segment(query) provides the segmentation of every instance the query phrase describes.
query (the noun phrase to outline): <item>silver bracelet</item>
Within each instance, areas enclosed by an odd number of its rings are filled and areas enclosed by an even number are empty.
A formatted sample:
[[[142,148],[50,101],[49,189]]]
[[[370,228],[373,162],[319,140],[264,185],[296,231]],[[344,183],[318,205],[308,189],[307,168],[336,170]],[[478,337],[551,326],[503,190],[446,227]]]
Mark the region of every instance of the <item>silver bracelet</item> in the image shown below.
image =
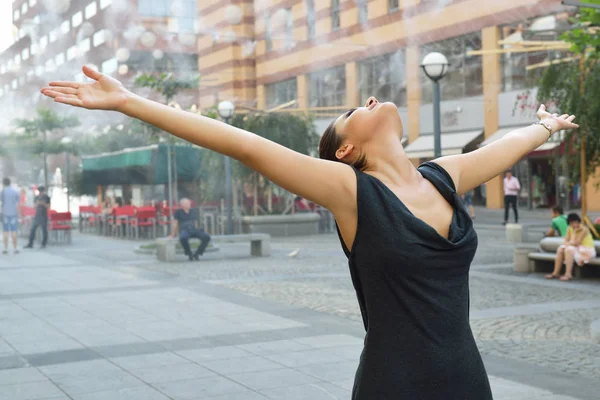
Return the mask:
[[[533,124],[534,125],[539,125],[543,126],[547,131],[548,129],[549,135],[549,139],[552,136],[553,132],[552,133],[552,128],[546,123],[542,121],[538,121]]]

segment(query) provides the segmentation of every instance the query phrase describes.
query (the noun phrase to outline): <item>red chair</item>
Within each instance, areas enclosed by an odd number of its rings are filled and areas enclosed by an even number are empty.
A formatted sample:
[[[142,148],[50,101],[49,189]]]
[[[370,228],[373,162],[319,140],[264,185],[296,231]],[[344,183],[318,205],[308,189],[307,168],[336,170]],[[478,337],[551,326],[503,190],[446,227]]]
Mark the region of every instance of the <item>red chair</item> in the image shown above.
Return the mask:
[[[72,214],[69,212],[64,212],[60,213],[50,209],[49,214],[49,222],[48,227],[50,236],[55,238],[57,242],[59,237],[66,239],[67,243],[71,244],[71,230]]]
[[[96,222],[94,218],[95,212],[95,206],[79,206],[79,231],[84,232],[88,227],[93,226]]]
[[[112,226],[112,234],[114,235],[116,230],[119,237],[130,237],[129,226],[129,220],[135,216],[135,207],[130,205],[124,205],[126,206],[118,207],[114,208],[112,212],[112,219],[110,222]]]
[[[151,207],[140,207],[135,210],[135,216],[129,220],[130,229],[135,233],[135,237],[137,240],[140,236],[140,228],[145,228],[147,233],[152,232],[152,238],[156,238],[156,228],[157,224],[156,213],[156,208],[149,206]]]

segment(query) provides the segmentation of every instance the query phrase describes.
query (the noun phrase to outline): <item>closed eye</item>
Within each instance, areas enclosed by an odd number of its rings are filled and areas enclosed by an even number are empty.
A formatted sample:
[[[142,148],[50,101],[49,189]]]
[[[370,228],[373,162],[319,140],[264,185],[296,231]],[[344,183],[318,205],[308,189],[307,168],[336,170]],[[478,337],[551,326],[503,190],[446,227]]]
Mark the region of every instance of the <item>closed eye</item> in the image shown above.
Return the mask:
[[[345,115],[346,119],[348,119],[357,108],[353,108],[349,110],[348,110]]]

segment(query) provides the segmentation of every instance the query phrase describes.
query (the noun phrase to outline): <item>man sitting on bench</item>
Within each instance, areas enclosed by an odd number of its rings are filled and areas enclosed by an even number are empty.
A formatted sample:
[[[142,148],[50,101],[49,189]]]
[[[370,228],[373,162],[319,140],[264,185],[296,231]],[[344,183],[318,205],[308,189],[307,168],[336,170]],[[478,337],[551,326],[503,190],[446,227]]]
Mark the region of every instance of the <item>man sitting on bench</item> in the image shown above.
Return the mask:
[[[182,208],[178,210],[174,213],[174,222],[171,237],[175,238],[179,230],[180,241],[184,250],[190,261],[197,260],[204,252],[210,240],[210,236],[202,229],[198,225],[198,214],[196,209],[191,209],[191,201],[184,197],[180,202]],[[189,238],[198,238],[201,242],[196,252],[192,254],[189,243]]]

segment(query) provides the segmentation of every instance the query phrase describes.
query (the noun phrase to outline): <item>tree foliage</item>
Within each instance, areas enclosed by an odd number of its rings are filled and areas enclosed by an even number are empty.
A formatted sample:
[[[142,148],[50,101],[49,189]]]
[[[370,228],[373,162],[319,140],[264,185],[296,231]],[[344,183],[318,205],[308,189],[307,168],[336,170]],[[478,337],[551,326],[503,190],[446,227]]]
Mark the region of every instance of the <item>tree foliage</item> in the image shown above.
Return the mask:
[[[165,73],[153,74],[145,73],[147,74],[142,74],[136,77],[135,82],[135,86],[145,88],[149,88],[161,94],[165,98],[167,103],[171,102],[176,95],[183,90],[193,89],[198,87],[199,83],[199,77],[185,78],[179,78],[171,73]]]
[[[77,117],[68,116],[64,117],[50,109],[44,108],[39,108],[36,112],[36,117],[29,119],[14,119],[15,131],[15,136],[19,145],[29,150],[34,154],[39,154],[43,153],[52,154],[63,152],[65,148],[60,141],[49,136],[54,131],[77,127],[81,124]]]
[[[578,130],[568,132],[566,138],[566,155],[569,166],[569,177],[572,182],[578,181],[580,177],[580,150],[583,142],[585,142],[586,169],[588,174],[592,174],[600,164],[600,136],[596,132],[600,124],[600,65],[598,61],[600,46],[600,10],[583,8],[578,16],[574,18],[575,28],[563,34],[560,38],[572,44],[571,50],[578,59],[571,62],[555,63],[546,68],[539,82],[539,87],[537,98],[540,103],[555,103],[559,113],[563,112],[576,115],[579,126]],[[591,2],[600,4],[598,0]]]
[[[316,150],[319,137],[316,133],[312,117],[285,113],[268,113],[266,114],[239,114],[234,116],[231,121],[232,125],[256,134],[303,154],[313,154]],[[200,201],[217,200],[224,196],[225,187],[224,156],[207,149],[201,149],[201,176],[202,186]],[[248,182],[252,185],[259,181],[257,173],[233,159],[232,164],[232,174],[235,182]],[[263,184],[260,188],[258,196],[262,196],[271,183],[263,179]],[[208,111],[208,116],[216,117],[216,113]],[[277,191],[277,187],[271,186]]]

